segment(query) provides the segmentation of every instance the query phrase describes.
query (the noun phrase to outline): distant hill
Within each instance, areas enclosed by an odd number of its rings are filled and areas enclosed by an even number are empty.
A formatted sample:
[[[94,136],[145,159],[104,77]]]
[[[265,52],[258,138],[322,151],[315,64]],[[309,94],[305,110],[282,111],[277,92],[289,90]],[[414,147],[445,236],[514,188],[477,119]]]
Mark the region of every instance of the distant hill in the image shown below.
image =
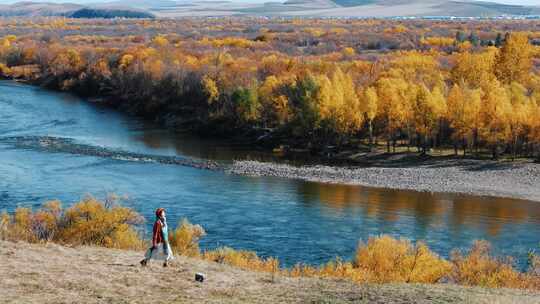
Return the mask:
[[[134,10],[124,9],[112,9],[90,8],[82,8],[71,13],[66,16],[73,18],[103,18],[107,19],[116,18],[153,18],[156,17],[152,14],[147,12]]]
[[[468,16],[495,15],[535,15],[540,13],[540,8],[536,7],[520,5],[508,5],[490,2],[472,1],[467,2],[463,1],[446,1],[438,7],[442,12],[446,12],[458,16]]]
[[[484,1],[460,0],[288,0],[283,4],[286,6],[301,3],[303,8],[307,8],[307,11],[283,12],[284,15],[327,16],[342,16],[375,17],[412,16],[445,16],[468,17],[489,17],[507,15],[540,15],[540,7],[520,5],[509,5]],[[338,7],[332,8],[330,4],[325,10],[319,9],[321,1],[330,1]]]
[[[107,4],[94,7],[87,7],[82,5],[70,3],[51,3],[20,2],[10,5],[0,5],[0,16],[5,17],[38,17],[63,16],[77,18],[155,18],[152,13],[139,9],[126,6],[115,6]]]
[[[79,9],[83,8],[83,6],[78,4],[66,3],[58,4],[60,3],[46,3],[24,2],[20,2],[10,5],[0,5],[0,16],[20,17],[25,16],[59,16],[64,15]]]
[[[234,1],[186,0],[111,0],[111,2],[86,6],[69,3],[43,3],[21,2],[10,5],[0,5],[0,16],[22,17],[45,16],[66,16],[78,18],[141,18],[166,17],[221,16],[241,15],[256,16],[294,16],[317,17],[395,17],[399,16],[476,17],[490,17],[508,15],[517,16],[540,15],[540,7],[520,5],[508,5],[484,1],[462,0],[286,0],[282,2],[252,3]]]
[[[339,3],[338,5],[335,1],[329,0],[288,0],[283,3],[283,5],[291,7],[295,7],[316,8],[324,8],[339,7]]]
[[[135,8],[148,9],[164,7],[169,7],[173,6],[178,5],[178,2],[170,0],[112,0],[111,2],[107,2],[106,5],[117,6],[121,6]]]
[[[322,2],[326,2],[331,3],[331,6],[342,6],[346,7],[351,6],[358,6],[370,4],[376,2],[376,0],[288,0],[283,3],[286,5],[294,5],[298,4],[307,5],[313,5],[314,3],[318,4]]]

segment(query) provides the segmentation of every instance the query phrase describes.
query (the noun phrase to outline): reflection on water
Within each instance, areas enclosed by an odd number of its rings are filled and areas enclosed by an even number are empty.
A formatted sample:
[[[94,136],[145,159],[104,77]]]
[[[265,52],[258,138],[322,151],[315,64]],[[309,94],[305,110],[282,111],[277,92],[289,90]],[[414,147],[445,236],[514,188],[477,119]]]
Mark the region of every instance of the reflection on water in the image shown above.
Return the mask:
[[[351,258],[359,240],[365,241],[371,236],[383,234],[425,241],[434,251],[446,256],[454,248],[469,247],[474,239],[488,239],[497,253],[511,255],[523,266],[529,249],[538,247],[540,240],[540,203],[519,200],[444,194],[436,194],[318,183],[278,178],[237,176],[183,166],[151,162],[124,161],[108,157],[109,153],[77,153],[77,149],[88,147],[92,151],[102,147],[108,151],[121,150],[139,155],[183,156],[224,161],[236,159],[273,160],[271,154],[230,145],[218,140],[206,140],[182,134],[174,134],[151,123],[128,117],[109,109],[90,104],[70,95],[51,92],[0,80],[0,209],[12,211],[18,206],[36,207],[46,200],[59,199],[69,205],[88,193],[101,197],[110,192],[130,197],[124,204],[139,211],[148,219],[153,219],[153,210],[158,206],[167,208],[170,223],[177,223],[183,216],[203,225],[208,233],[201,243],[203,248],[226,246],[257,251],[261,256],[277,256],[286,266],[299,262],[318,264],[338,256]],[[60,138],[65,145],[76,144],[63,149],[74,153],[52,153],[48,150],[9,144],[5,137]]]
[[[277,159],[270,153],[254,150],[249,150],[244,146],[234,146],[223,141],[212,139],[198,138],[188,134],[174,134],[168,131],[163,130],[152,124],[146,123],[147,127],[139,132],[142,133],[132,137],[133,140],[143,143],[146,147],[163,151],[174,151],[171,153],[202,159],[207,159],[221,161],[229,161],[237,159],[243,159],[267,161],[276,161]]]
[[[448,220],[447,226],[450,232],[473,228],[481,229],[492,236],[496,236],[504,226],[519,223],[531,223],[540,224],[540,204],[535,202],[511,199],[450,194],[443,194],[383,189],[333,184],[311,183],[303,183],[298,185],[303,201],[307,206],[316,202],[328,206],[327,212],[331,213],[360,212],[363,216],[383,221],[399,221],[401,216],[411,216],[415,218],[418,225],[426,228],[443,225],[442,221]]]
[[[161,151],[161,153],[167,153],[187,156],[195,158],[221,161],[226,163],[236,160],[251,160],[271,162],[277,162],[300,165],[313,163],[319,161],[310,156],[301,153],[288,155],[287,159],[280,158],[279,156],[259,147],[250,147],[240,143],[237,144],[231,143],[231,140],[221,140],[217,138],[200,137],[193,134],[183,133],[174,133],[154,123],[135,119],[131,121],[129,128],[136,132],[130,133],[130,139],[134,142],[142,143],[145,147]]]

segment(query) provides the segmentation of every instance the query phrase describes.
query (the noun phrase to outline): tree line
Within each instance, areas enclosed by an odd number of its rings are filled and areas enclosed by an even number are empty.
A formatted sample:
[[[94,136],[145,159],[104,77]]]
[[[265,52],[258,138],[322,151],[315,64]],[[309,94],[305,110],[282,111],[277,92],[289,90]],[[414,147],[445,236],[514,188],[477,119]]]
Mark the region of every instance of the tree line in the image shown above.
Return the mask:
[[[456,153],[473,154],[489,151],[494,159],[504,154],[514,158],[520,156],[540,158],[540,78],[533,64],[538,51],[531,43],[531,33],[515,32],[506,34],[504,38],[497,36],[493,45],[473,44],[474,34],[467,38],[458,30],[453,36],[424,38],[422,43],[434,46],[426,49],[392,51],[366,57],[349,47],[319,55],[289,55],[276,50],[276,41],[269,42],[258,36],[254,39],[234,36],[206,37],[199,39],[178,39],[172,36],[158,34],[147,40],[132,36],[126,37],[70,36],[53,42],[39,37],[7,35],[0,39],[0,73],[6,76],[25,78],[53,88],[71,91],[87,96],[104,96],[113,104],[137,114],[164,121],[176,127],[204,129],[231,134],[249,130],[263,130],[272,145],[284,143],[317,151],[329,146],[348,147],[362,145],[373,148],[384,143],[388,152],[395,152],[397,146],[415,147],[424,154],[434,148],[451,147]],[[452,44],[454,49],[450,54],[437,47]],[[394,27],[390,31],[399,33],[404,30]]]

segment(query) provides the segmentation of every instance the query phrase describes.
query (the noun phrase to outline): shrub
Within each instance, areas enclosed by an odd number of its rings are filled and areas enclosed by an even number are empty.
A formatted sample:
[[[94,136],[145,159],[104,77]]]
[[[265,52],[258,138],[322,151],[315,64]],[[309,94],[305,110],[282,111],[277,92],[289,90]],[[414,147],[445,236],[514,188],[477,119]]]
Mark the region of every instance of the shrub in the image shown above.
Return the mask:
[[[11,69],[4,64],[0,63],[0,76],[6,77],[10,75],[11,71]]]
[[[512,261],[508,258],[503,259],[499,258],[490,257],[490,244],[485,241],[475,241],[472,247],[469,251],[467,255],[463,255],[459,250],[452,253],[452,262],[454,265],[454,269],[451,274],[452,279],[459,284],[471,286],[498,287],[521,288],[534,288],[539,280],[532,275],[525,274],[519,272],[512,267]],[[537,284],[536,288],[540,287]]]
[[[31,232],[36,240],[51,241],[55,236],[58,230],[58,223],[60,219],[62,209],[61,208],[61,203],[58,201],[50,201],[43,204],[42,209],[33,214],[32,213],[31,228]]]
[[[287,273],[288,275],[292,277],[312,277],[317,276],[318,272],[316,268],[309,265],[299,264],[295,264]]]
[[[336,260],[327,263],[315,271],[315,276],[323,277],[346,278],[351,280],[355,282],[364,282],[368,281],[368,277],[366,277],[366,273],[362,269],[356,268],[352,262],[343,262],[340,258],[336,258]],[[307,272],[307,276],[313,276],[310,268],[304,267],[303,271]]]
[[[0,216],[0,239],[3,240],[7,240],[8,238],[9,229],[9,225],[11,221],[11,216],[10,218],[9,214],[5,211],[4,210]]]
[[[274,273],[280,271],[278,259],[270,257],[271,258],[259,258],[255,252],[242,250],[237,250],[227,247],[222,247],[212,251],[208,251],[203,254],[203,259],[211,261],[226,264],[249,270]]]
[[[96,245],[110,248],[131,249],[140,249],[145,244],[133,226],[142,223],[143,219],[139,214],[129,208],[118,206],[105,207],[103,203],[92,198],[86,198],[67,209],[63,210],[59,201],[46,202],[38,211],[33,212],[28,208],[17,208],[13,216],[3,213],[0,217],[0,235],[2,239],[13,240],[21,240],[32,242],[52,241],[65,244],[80,245]]]
[[[31,210],[28,208],[22,208],[20,207],[15,210],[12,223],[9,226],[9,238],[11,239],[15,238],[26,241],[30,242],[35,241],[34,237],[31,230]]]
[[[136,212],[132,209],[116,205],[108,208],[101,202],[91,197],[85,199],[69,208],[64,213],[61,224],[62,226],[58,238],[61,242],[79,245],[93,245],[102,246],[110,248],[133,249],[142,248],[144,244],[132,226],[143,222],[143,218]]]
[[[181,223],[169,236],[170,244],[174,252],[176,252],[181,255],[196,257],[200,256],[199,240],[206,234],[203,228],[199,225],[194,225],[190,223],[187,219],[183,219]]]
[[[528,268],[529,266],[528,273],[530,274],[536,276],[540,278],[540,256],[538,255],[533,251],[530,251],[528,255]]]
[[[434,283],[438,281],[451,270],[451,264],[434,254],[422,241],[413,246],[408,240],[398,240],[386,235],[378,237],[369,239],[366,245],[360,245],[357,250],[355,261],[355,266],[365,273],[367,281],[380,283],[391,282],[405,282]]]

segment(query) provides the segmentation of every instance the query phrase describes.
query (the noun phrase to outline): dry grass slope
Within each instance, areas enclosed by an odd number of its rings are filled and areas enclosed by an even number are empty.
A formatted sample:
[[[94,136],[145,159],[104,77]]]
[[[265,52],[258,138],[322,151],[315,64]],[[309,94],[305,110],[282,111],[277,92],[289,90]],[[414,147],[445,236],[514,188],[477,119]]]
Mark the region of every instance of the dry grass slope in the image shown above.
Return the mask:
[[[540,258],[536,255],[530,254],[528,272],[521,272],[514,268],[510,259],[490,256],[489,242],[476,241],[468,252],[454,251],[450,261],[441,258],[420,241],[414,244],[404,238],[399,240],[388,236],[371,237],[367,243],[358,246],[354,261],[345,261],[338,258],[318,267],[298,264],[289,269],[280,267],[278,259],[272,257],[264,258],[251,251],[237,250],[225,247],[213,250],[200,252],[199,241],[206,233],[200,225],[193,225],[184,219],[177,228],[172,231],[169,238],[174,252],[181,255],[236,267],[244,270],[269,273],[273,282],[277,276],[331,278],[355,282],[359,284],[372,283],[431,283],[450,282],[462,285],[498,288],[515,288],[540,290]],[[0,240],[23,241],[34,243],[44,243],[53,242],[70,246],[81,246],[85,245],[121,249],[141,250],[145,248],[145,242],[137,233],[134,226],[141,223],[143,219],[133,210],[118,205],[109,200],[104,203],[89,197],[64,210],[58,200],[45,203],[42,208],[34,212],[27,208],[18,208],[12,216],[6,213],[0,214]]]
[[[358,285],[350,282],[327,279],[276,277],[274,281],[270,274],[245,271],[225,265],[186,257],[178,257],[170,268],[162,268],[157,262],[144,269],[137,265],[142,252],[90,247],[69,248],[54,244],[31,244],[24,242],[12,242],[0,241],[0,297],[2,303],[524,303],[540,303],[540,293],[508,289],[489,289],[461,287],[453,285],[388,284],[380,285],[366,284]],[[204,272],[208,280],[201,284],[194,281],[194,272]]]

